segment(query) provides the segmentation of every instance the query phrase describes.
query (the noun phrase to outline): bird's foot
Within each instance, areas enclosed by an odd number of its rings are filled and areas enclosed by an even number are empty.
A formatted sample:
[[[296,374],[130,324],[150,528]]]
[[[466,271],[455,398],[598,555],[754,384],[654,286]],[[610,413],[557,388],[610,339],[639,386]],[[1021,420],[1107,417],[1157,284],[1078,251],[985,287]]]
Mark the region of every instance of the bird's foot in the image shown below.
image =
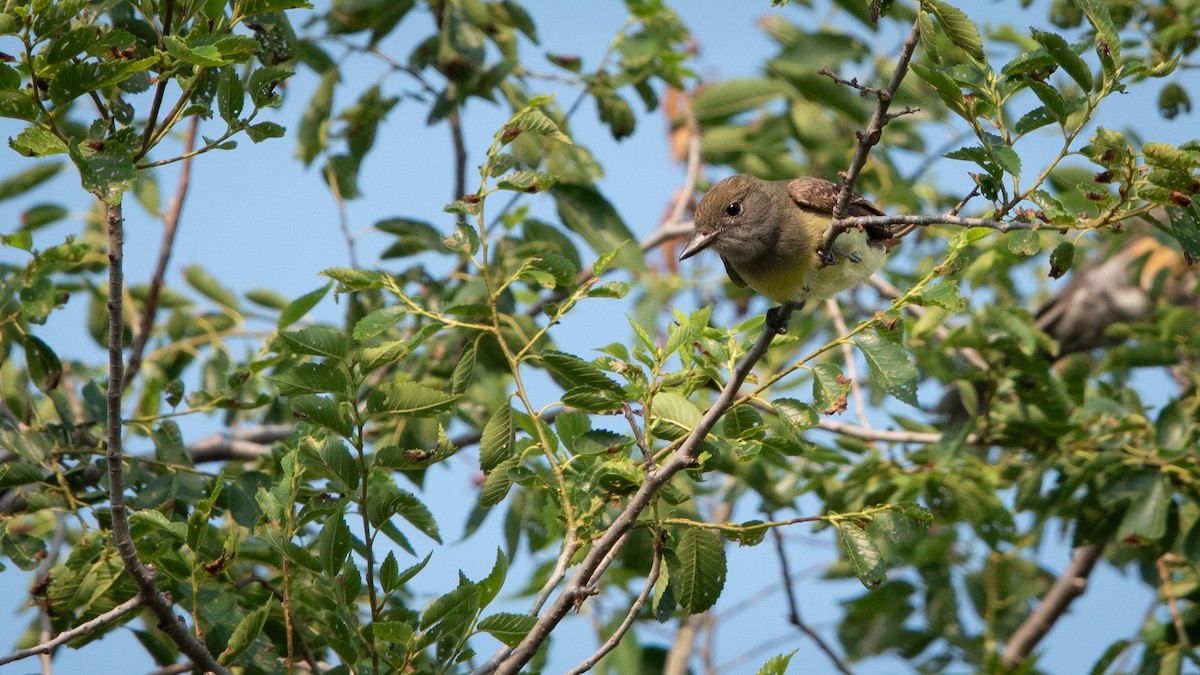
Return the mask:
[[[766,321],[768,328],[778,335],[784,335],[788,333],[788,319],[790,319],[790,311],[787,315],[787,319],[783,315],[784,306],[770,308],[766,314]],[[792,303],[791,311],[798,311],[804,307],[804,300],[797,303]]]
[[[836,248],[831,249],[831,257],[836,262],[835,256],[840,256],[854,263],[861,263],[862,261],[861,257],[855,253],[851,252],[845,252]]]

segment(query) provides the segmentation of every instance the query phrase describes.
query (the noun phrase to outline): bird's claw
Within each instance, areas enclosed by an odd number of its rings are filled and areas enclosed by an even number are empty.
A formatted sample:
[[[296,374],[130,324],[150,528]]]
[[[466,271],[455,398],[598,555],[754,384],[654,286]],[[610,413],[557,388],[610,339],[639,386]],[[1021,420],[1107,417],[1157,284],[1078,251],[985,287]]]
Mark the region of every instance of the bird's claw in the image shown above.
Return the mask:
[[[783,335],[788,332],[788,325],[779,314],[782,307],[772,307],[767,311],[766,318],[767,325],[775,334]]]

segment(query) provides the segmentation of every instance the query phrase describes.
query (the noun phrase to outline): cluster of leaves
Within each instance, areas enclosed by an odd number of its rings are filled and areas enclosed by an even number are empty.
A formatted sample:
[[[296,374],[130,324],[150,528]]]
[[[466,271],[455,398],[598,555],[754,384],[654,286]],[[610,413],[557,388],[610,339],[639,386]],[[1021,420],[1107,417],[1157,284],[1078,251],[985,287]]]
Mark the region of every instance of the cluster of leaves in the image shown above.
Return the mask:
[[[762,332],[760,316],[718,329],[711,308],[674,313],[676,284],[655,290],[631,231],[596,185],[602,168],[570,132],[571,111],[534,92],[541,77],[521,56],[540,40],[534,18],[515,0],[336,1],[297,33],[285,11],[307,5],[283,0],[88,3],[36,1],[0,12],[0,31],[23,45],[14,65],[0,64],[0,115],[24,123],[11,147],[40,161],[0,184],[0,199],[28,193],[71,162],[104,210],[132,195],[158,213],[154,167],[212,150],[229,150],[242,131],[255,142],[285,133],[258,114],[281,103],[275,87],[300,67],[320,77],[296,131],[299,160],[321,165],[336,199],[357,198],[365,159],[396,105],[418,102],[463,145],[462,116],[472,98],[502,104],[511,116],[492,138],[471,193],[464,161],[457,158],[451,228],[414,213],[380,219],[390,271],[331,267],[327,285],[292,300],[264,290],[237,295],[197,266],[183,275],[201,302],[168,287],[130,286],[131,319],[155,313],[146,359],[131,391],[127,433],[147,437],[155,452],[126,463],[137,549],[225,665],[267,673],[288,662],[337,661],[344,672],[446,671],[480,664],[491,637],[512,648],[526,638],[562,567],[578,561],[700,421],[720,385]],[[857,91],[820,70],[881,84],[894,64],[871,54],[877,30],[920,22],[923,52],[893,103],[926,111],[893,119],[858,188],[898,211],[939,211],[962,198],[918,184],[930,162],[930,126],[958,123],[972,143],[943,157],[969,162],[991,217],[1021,224],[1015,233],[940,230],[916,244],[896,276],[906,290],[885,313],[848,305],[854,328],[840,335],[816,312],[797,319],[756,370],[757,381],[703,441],[693,466],[661,485],[595,589],[619,608],[599,620],[604,638],[617,629],[647,575],[657,575],[638,620],[663,622],[704,613],[720,598],[728,570],[723,539],[754,547],[774,522],[706,523],[704,503],[758,500],[762,512],[817,505],[818,520],[835,531],[845,558],[829,575],[858,577],[869,590],[847,602],[837,633],[848,659],[898,652],[921,670],[990,669],[1051,578],[1030,550],[1065,522],[1076,542],[1111,543],[1110,560],[1140,565],[1156,588],[1166,559],[1181,596],[1194,588],[1200,536],[1195,457],[1199,337],[1194,306],[1167,306],[1098,361],[1077,354],[1052,370],[1055,343],[1022,310],[1032,269],[1066,271],[1111,228],[1165,206],[1168,218],[1151,221],[1191,257],[1197,256],[1197,147],[1137,142],[1093,122],[1111,96],[1170,75],[1195,42],[1184,3],[1055,2],[1052,17],[1061,30],[1083,27],[1074,44],[1055,32],[1000,29],[988,38],[1022,50],[997,71],[971,18],[941,0],[909,6],[841,0],[855,30],[803,26],[778,13],[761,24],[779,50],[758,78],[706,84],[691,101],[705,161],[770,178],[834,174],[844,167],[870,111]],[[105,301],[94,278],[105,268],[97,210],[78,239],[35,249],[36,231],[67,216],[62,204],[32,206],[3,244],[29,254],[0,281],[0,385],[3,395],[0,550],[17,567],[33,571],[64,527],[71,547],[40,590],[58,631],[90,620],[135,594],[111,544],[97,424],[105,418],[104,370],[93,363],[62,363],[40,325],[74,293],[88,293],[92,337],[106,346]],[[573,55],[549,54],[552,77],[579,88],[617,141],[635,132],[632,95],[653,111],[660,87],[692,85],[686,27],[661,1],[628,0],[629,20],[592,71]],[[432,558],[401,564],[443,534],[420,489],[430,468],[478,444],[480,487],[465,537],[500,511],[505,542],[486,578],[459,580],[430,603],[411,589]],[[916,404],[916,384],[981,379],[958,388],[973,420],[901,453],[881,443],[814,433],[823,418],[845,410],[851,391],[841,347],[863,355],[871,400]],[[189,412],[224,410],[225,422],[295,425],[257,456],[204,470],[171,416],[184,401]],[[633,296],[632,340],[598,345],[591,360],[561,350],[555,326],[581,306]],[[1146,620],[1144,664],[1179,663],[1196,622],[1191,612],[1177,622]],[[1181,390],[1150,419],[1128,377],[1132,367],[1174,365]],[[220,118],[225,130],[193,151],[157,157],[170,133],[191,116]],[[601,667],[654,668],[663,655],[633,632]],[[272,321],[259,352],[237,359],[225,344],[255,313]],[[362,92],[344,91],[348,59],[375,59],[388,74]],[[318,325],[308,315],[332,291],[347,306],[344,326]],[[160,664],[179,657],[164,634],[149,626],[134,632]],[[1044,166],[1022,168],[1024,151],[1054,132],[1062,142]],[[397,27],[432,17],[427,38],[393,55]],[[557,222],[536,219],[515,200],[541,192],[555,204]],[[530,614],[497,608],[502,590],[537,598]],[[1175,82],[1160,99],[1165,116],[1188,108],[1186,92]],[[525,550],[542,567],[514,585],[509,565]],[[928,420],[892,411],[896,424],[929,437]],[[986,288],[996,300],[973,306],[969,290]],[[783,672],[788,657],[776,658],[762,672]]]

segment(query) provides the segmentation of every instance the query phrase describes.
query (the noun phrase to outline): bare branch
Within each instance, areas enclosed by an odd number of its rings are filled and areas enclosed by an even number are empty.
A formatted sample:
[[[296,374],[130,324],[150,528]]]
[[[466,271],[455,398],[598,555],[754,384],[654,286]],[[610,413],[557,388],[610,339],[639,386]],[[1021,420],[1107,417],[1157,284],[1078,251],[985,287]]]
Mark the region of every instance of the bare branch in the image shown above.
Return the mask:
[[[850,388],[855,407],[855,413],[860,425],[865,429],[871,427],[866,415],[866,399],[863,394],[857,371],[857,364],[854,358],[853,348],[849,342],[843,342],[841,348],[847,377],[850,381]],[[833,321],[835,330],[838,335],[845,335],[850,332],[842,314],[838,302],[831,297],[825,300],[826,308]]]
[[[57,647],[77,637],[88,635],[103,627],[140,608],[144,603],[143,598],[139,595],[92,619],[60,633],[51,639],[29,648],[16,651],[0,658],[0,666],[37,655],[48,654]]]
[[[782,581],[789,612],[788,621],[798,629],[813,640],[821,651],[828,657],[838,671],[844,675],[854,675],[849,667],[825,640],[810,626],[801,619],[799,608],[799,604],[796,597],[788,558],[784,547],[782,535],[777,528],[772,528],[771,532],[781,569]],[[774,515],[768,512],[768,517],[774,521]]]
[[[1168,558],[1177,558],[1174,554],[1169,553],[1158,557],[1156,561],[1156,567],[1159,575],[1162,588],[1162,593],[1165,597],[1177,633],[1179,644],[1186,650],[1190,651],[1192,648],[1185,623],[1177,603],[1177,593],[1172,582],[1170,570],[1167,565]]]
[[[634,622],[644,606],[658,579],[664,551],[662,537],[655,544],[651,568],[643,589],[630,608],[621,624],[596,652],[574,669],[568,671],[568,675],[579,675],[586,672],[596,665],[601,659],[615,648]]]
[[[1104,544],[1086,543],[1074,548],[1071,562],[1046,593],[1038,609],[1028,616],[1016,630],[1003,650],[1002,661],[1007,668],[1012,669],[1020,665],[1048,633],[1058,619],[1063,616],[1073,601],[1085,592],[1089,575],[1103,552]]]
[[[150,282],[144,308],[135,338],[131,347],[128,366],[124,374],[122,388],[128,388],[130,383],[140,370],[145,348],[153,328],[167,268],[173,249],[178,226],[185,200],[189,190],[192,159],[189,155],[193,151],[201,115],[194,115],[184,139],[184,159],[181,165],[179,178],[175,196],[170,200],[167,212],[163,216],[164,228],[157,263]],[[157,99],[161,99],[162,87],[156,93]],[[152,126],[151,122],[147,127],[148,131]],[[168,8],[168,20],[170,15]]]
[[[107,416],[105,428],[112,533],[115,544],[127,572],[138,587],[140,600],[151,608],[157,618],[159,627],[196,666],[221,675],[229,675],[227,671],[174,613],[170,598],[158,590],[153,569],[142,564],[131,535],[124,492],[122,421],[121,406],[124,368],[123,357],[124,318],[123,313],[123,213],[121,203],[106,205],[106,227],[109,270],[107,305],[109,322],[108,335],[109,378],[107,396]]]

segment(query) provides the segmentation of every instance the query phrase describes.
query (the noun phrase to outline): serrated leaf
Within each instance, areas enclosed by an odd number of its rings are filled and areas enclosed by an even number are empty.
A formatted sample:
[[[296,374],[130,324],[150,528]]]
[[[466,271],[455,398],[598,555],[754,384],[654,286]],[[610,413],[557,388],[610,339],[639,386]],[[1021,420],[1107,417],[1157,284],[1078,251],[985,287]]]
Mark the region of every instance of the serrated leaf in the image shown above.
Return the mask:
[[[354,340],[367,340],[383,333],[395,325],[397,321],[407,313],[403,305],[394,305],[375,310],[358,320],[355,324],[353,331]]]
[[[281,310],[279,319],[277,323],[277,328],[282,329],[293,324],[305,315],[324,298],[332,284],[327,284],[322,287],[298,297]]]
[[[1048,275],[1052,278],[1060,278],[1064,275],[1072,268],[1075,254],[1075,245],[1069,241],[1064,241],[1059,243],[1050,255],[1050,269]]]
[[[772,407],[783,421],[798,435],[805,430],[816,427],[819,422],[819,416],[816,410],[811,405],[792,398],[779,398],[772,401]]]
[[[837,524],[838,540],[855,574],[863,585],[869,589],[877,587],[886,581],[886,566],[883,555],[867,532],[864,524],[860,522],[841,521]]]
[[[689,527],[680,532],[679,541],[671,550],[672,554],[668,559],[671,569],[671,581],[675,597],[681,609],[688,615],[704,612],[713,606],[723,590],[726,576],[726,560],[725,551],[719,538],[707,530],[695,527]]]
[[[1106,51],[1115,63],[1120,61],[1120,39],[1115,25],[1109,12],[1108,7],[1104,0],[1079,0],[1078,4],[1097,33],[1097,51]]]
[[[935,90],[941,99],[951,110],[964,117],[969,115],[965,105],[965,100],[961,87],[942,70],[930,68],[920,63],[913,63],[909,67],[919,78]]]
[[[479,607],[479,590],[475,584],[464,584],[438,598],[421,614],[420,626],[423,630],[427,630],[436,624],[448,619],[453,621],[457,615],[465,615],[473,613]]]
[[[849,380],[845,378],[841,367],[834,363],[825,362],[816,365],[813,369],[813,407],[827,415],[844,410],[846,405],[846,398],[850,385]]]
[[[367,408],[372,413],[389,413],[400,415],[432,416],[449,409],[459,397],[453,394],[447,394],[410,381],[402,383],[387,383],[376,388],[368,397]]]
[[[323,326],[311,326],[297,331],[284,331],[279,333],[280,338],[294,353],[305,354],[333,359],[343,359],[349,352],[350,342],[343,332]]]
[[[922,8],[928,8],[937,19],[939,24],[951,42],[960,48],[977,61],[984,62],[986,58],[983,48],[983,42],[976,27],[963,11],[940,0],[922,0]]]
[[[512,485],[513,479],[510,471],[519,465],[519,457],[514,456],[496,466],[486,477],[480,492],[480,507],[488,508],[497,504],[504,499]]]
[[[722,418],[724,434],[727,438],[741,440],[760,439],[766,434],[762,416],[753,406],[743,404],[730,409]]]
[[[510,647],[516,647],[525,637],[537,622],[537,617],[531,615],[503,612],[484,617],[477,626],[478,630],[489,634]]]
[[[489,472],[511,456],[515,437],[515,432],[511,407],[506,399],[503,405],[497,408],[484,426],[480,442],[480,463],[482,472]]]
[[[796,650],[790,653],[777,655],[768,660],[759,670],[756,675],[786,675],[787,669],[792,657],[796,654]]]
[[[187,535],[187,523],[170,520],[165,514],[155,509],[143,509],[129,513],[129,520],[131,527],[147,527],[167,534],[181,542],[185,542]]]
[[[288,402],[296,419],[323,427],[333,431],[343,438],[350,438],[353,433],[353,424],[348,415],[342,410],[337,402],[327,397],[311,395],[299,395],[291,398]]]
[[[610,413],[620,410],[625,401],[622,394],[604,389],[599,389],[589,386],[579,386],[567,390],[562,397],[562,402],[566,405],[588,412],[597,413]]]
[[[1052,123],[1059,122],[1056,118],[1046,106],[1040,106],[1028,112],[1019,119],[1014,126],[1014,131],[1019,135],[1023,135]]]
[[[38,388],[44,392],[48,392],[57,388],[63,373],[63,366],[59,358],[51,347],[38,337],[28,334],[21,336],[22,347],[25,353],[26,364],[30,378]]]
[[[480,606],[485,607],[497,597],[505,581],[509,567],[508,559],[501,550],[497,547],[496,559],[492,569],[488,575],[477,584],[480,590]]]
[[[282,396],[295,396],[305,394],[327,393],[346,394],[348,385],[345,374],[337,367],[327,364],[304,363],[297,365],[282,373],[265,378],[277,386]]]
[[[619,394],[623,389],[618,383],[608,378],[598,367],[593,364],[573,355],[558,351],[548,350],[541,354],[543,360],[550,370],[573,386],[585,387]]]
[[[352,544],[352,536],[343,516],[339,513],[326,518],[325,522],[317,539],[318,559],[325,574],[330,578],[336,577],[340,572],[349,555]]]
[[[653,399],[651,419],[649,425],[650,430],[659,437],[672,440],[690,433],[700,421],[702,413],[688,398],[673,392],[667,391],[658,393]]]
[[[875,334],[863,333],[854,338],[854,342],[863,354],[868,365],[873,381],[887,393],[912,406],[919,407],[916,388],[919,375],[916,367],[901,344],[885,340]]]
[[[218,662],[222,665],[228,665],[232,663],[249,648],[262,632],[274,604],[269,597],[267,602],[257,609],[249,613],[241,619],[230,637],[226,647],[218,657]]]
[[[226,68],[221,71],[217,84],[217,107],[222,119],[231,126],[237,126],[240,122],[239,117],[244,107],[245,93],[239,74],[235,68]]]
[[[1047,53],[1081,88],[1086,93],[1092,91],[1093,79],[1090,68],[1063,37],[1055,33],[1032,29],[1031,34],[1034,39],[1045,48]]]

